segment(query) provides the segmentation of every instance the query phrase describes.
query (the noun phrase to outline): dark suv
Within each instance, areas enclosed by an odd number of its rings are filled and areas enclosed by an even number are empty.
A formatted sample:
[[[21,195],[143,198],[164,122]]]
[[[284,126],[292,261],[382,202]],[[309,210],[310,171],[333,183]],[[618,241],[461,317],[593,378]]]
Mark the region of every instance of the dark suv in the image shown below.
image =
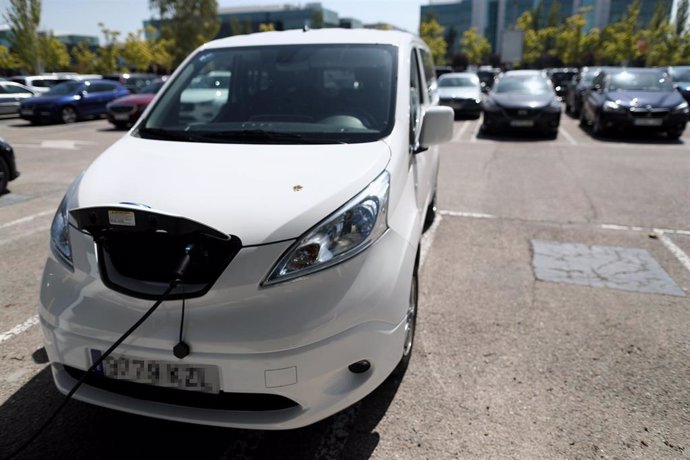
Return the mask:
[[[612,129],[631,128],[666,132],[669,139],[678,139],[685,129],[689,114],[688,104],[674,87],[670,75],[661,69],[637,68],[629,68],[610,71],[602,71],[594,79],[591,87],[584,100],[580,118],[581,125],[591,125],[594,135],[600,135]]]
[[[14,153],[12,147],[7,142],[0,138],[0,195],[4,194],[7,189],[8,182],[13,180],[20,176],[16,168]]]

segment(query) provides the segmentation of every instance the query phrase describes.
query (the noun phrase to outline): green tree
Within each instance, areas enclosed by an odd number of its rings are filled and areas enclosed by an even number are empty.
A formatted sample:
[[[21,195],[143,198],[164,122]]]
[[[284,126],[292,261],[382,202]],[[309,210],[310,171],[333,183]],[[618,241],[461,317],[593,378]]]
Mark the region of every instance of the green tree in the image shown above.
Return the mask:
[[[118,39],[120,32],[106,28],[102,22],[98,24],[105,39],[104,45],[99,48],[97,58],[96,68],[97,72],[103,74],[116,73],[119,69],[118,62],[118,58],[121,54],[121,46]]]
[[[639,30],[638,21],[641,0],[635,0],[630,4],[626,13],[619,21],[609,24],[602,30],[601,35],[599,59],[603,64],[624,65],[634,62],[635,59],[641,55]]]
[[[483,36],[477,33],[477,28],[473,27],[464,32],[460,41],[462,53],[466,55],[470,64],[479,66],[491,52],[491,46],[488,40]]]
[[[420,36],[430,49],[436,66],[446,65],[446,57],[447,45],[443,35],[444,33],[444,29],[433,16],[428,16],[420,25]]]
[[[547,24],[548,27],[557,27],[561,22],[561,5],[559,1],[554,1],[552,4],[548,15]]]
[[[542,55],[544,51],[544,43],[541,41],[537,31],[534,26],[534,12],[526,11],[518,18],[515,29],[524,31],[523,42],[523,64],[530,65],[534,64]]]
[[[52,35],[51,33],[39,35],[39,57],[44,66],[45,70],[50,71],[58,71],[67,70],[70,64],[70,57],[66,45]]]
[[[150,43],[142,38],[142,31],[140,30],[135,33],[129,33],[122,47],[122,57],[125,61],[129,71],[146,71],[152,62],[152,55]]]
[[[86,74],[95,73],[97,70],[96,54],[92,51],[90,49],[87,41],[82,41],[77,46],[72,49],[72,57],[75,63],[77,72]]]
[[[324,23],[323,12],[321,11],[314,11],[314,12],[311,17],[311,24],[310,26],[315,29],[323,28],[324,27]]]
[[[37,30],[40,22],[41,10],[41,0],[10,0],[10,5],[4,17],[10,28],[10,35],[9,39],[12,51],[23,68],[30,73],[39,73],[43,72],[43,68],[39,54],[39,40]]]
[[[584,43],[584,37],[583,30],[586,24],[586,19],[581,13],[567,17],[565,22],[558,30],[555,40],[555,51],[557,56],[562,60],[565,65],[572,66],[578,66],[583,65]]]
[[[275,31],[276,30],[273,23],[263,23],[259,25],[259,32]]]
[[[172,56],[173,66],[177,65],[196,48],[215,37],[219,30],[220,24],[217,12],[218,6],[216,0],[149,0],[150,8],[158,12],[160,20],[161,39],[173,40],[174,44],[169,50]]]
[[[11,70],[19,68],[21,64],[15,55],[9,51],[7,47],[0,45],[0,69]]]

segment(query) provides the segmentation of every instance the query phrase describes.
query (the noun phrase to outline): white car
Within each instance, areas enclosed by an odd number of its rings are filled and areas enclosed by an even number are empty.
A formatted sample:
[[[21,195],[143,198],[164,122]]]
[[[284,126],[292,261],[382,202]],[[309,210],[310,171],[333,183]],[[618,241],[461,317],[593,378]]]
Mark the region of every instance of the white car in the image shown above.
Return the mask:
[[[222,39],[206,44],[187,57],[131,131],[107,150],[71,185],[55,216],[51,230],[52,252],[44,271],[39,310],[46,348],[57,388],[67,394],[83,376],[85,383],[74,395],[76,399],[122,411],[185,422],[256,429],[289,429],[312,424],[352,405],[378,387],[394,370],[403,373],[412,350],[417,307],[417,274],[422,231],[433,221],[439,145],[452,137],[453,112],[439,105],[431,54],[422,41],[407,32],[325,29],[304,31],[268,32]],[[231,71],[229,96],[211,119],[189,121],[180,98],[195,78],[213,71]],[[103,361],[105,352],[124,336],[125,340]],[[143,320],[128,337],[123,333]]]

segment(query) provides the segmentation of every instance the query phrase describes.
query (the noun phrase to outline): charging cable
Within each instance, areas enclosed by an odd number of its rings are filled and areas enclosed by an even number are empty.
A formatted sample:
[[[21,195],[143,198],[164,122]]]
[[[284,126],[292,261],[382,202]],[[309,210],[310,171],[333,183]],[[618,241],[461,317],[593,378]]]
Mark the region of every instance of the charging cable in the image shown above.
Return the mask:
[[[7,458],[7,460],[13,459],[24,451],[49,426],[92,372],[101,365],[104,360],[124,341],[151,316],[156,309],[163,303],[178,284],[182,282],[185,273],[190,265],[194,249],[194,245],[190,244],[185,247],[185,254],[179,264],[175,272],[175,278],[168,286],[157,301],[151,306],[141,318],[137,321],[97,359],[81,377],[72,388],[65,396],[60,404],[36,432]]]

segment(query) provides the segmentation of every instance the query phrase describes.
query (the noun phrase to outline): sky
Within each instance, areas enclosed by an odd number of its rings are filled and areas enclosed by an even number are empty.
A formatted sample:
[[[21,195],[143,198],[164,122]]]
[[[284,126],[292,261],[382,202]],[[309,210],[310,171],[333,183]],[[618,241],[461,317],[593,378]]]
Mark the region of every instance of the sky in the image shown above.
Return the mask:
[[[52,30],[57,33],[70,33],[97,36],[103,41],[98,23],[102,22],[107,29],[120,31],[122,39],[130,32],[135,32],[143,27],[142,21],[150,17],[149,0],[42,0],[41,29]],[[420,13],[420,5],[429,3],[429,0],[321,0],[322,7],[335,11],[341,17],[350,17],[358,19],[366,23],[385,22],[415,33],[418,28]],[[289,0],[218,0],[219,7],[259,5],[299,4],[304,5],[311,1]],[[0,24],[8,22],[4,19],[10,0],[0,0]]]

